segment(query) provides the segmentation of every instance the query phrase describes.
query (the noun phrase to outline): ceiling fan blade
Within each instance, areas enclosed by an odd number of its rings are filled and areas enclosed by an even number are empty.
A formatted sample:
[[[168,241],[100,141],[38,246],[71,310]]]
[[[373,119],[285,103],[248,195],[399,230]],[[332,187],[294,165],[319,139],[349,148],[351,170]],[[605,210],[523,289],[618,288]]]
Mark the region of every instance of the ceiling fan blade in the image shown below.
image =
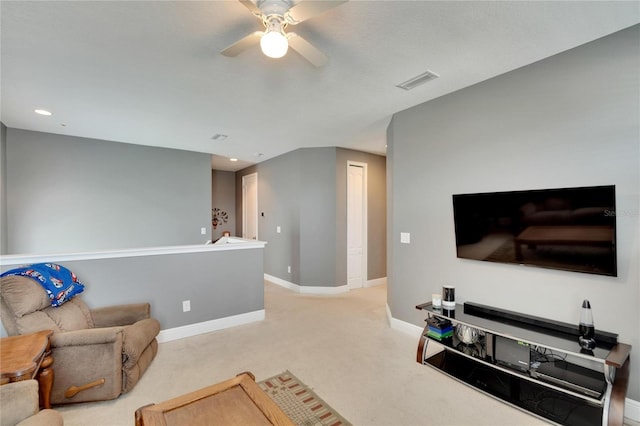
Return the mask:
[[[312,17],[320,14],[339,5],[348,1],[349,0],[318,0],[314,1],[303,1],[292,7],[288,12],[292,24],[296,24],[304,21]]]
[[[289,44],[288,45],[316,67],[322,67],[327,63],[328,57],[323,53],[303,38],[294,33],[287,33]]]
[[[235,57],[236,56],[245,50],[255,45],[259,44],[261,38],[264,33],[260,31],[257,31],[243,38],[221,51],[223,55],[231,57]]]
[[[257,7],[255,3],[250,0],[237,0],[241,3],[254,14],[260,15],[261,13],[260,9]]]

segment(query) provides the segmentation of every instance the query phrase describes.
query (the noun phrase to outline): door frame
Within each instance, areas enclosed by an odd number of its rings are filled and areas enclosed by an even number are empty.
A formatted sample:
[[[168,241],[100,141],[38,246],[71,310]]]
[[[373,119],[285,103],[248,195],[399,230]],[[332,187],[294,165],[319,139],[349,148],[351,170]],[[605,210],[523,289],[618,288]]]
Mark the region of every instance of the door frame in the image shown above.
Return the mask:
[[[354,166],[363,168],[362,183],[363,198],[362,215],[362,240],[363,245],[362,250],[362,271],[363,277],[362,288],[367,287],[368,277],[368,194],[368,163],[347,160],[346,177],[347,194],[346,217],[347,234],[346,249],[347,273],[347,285],[349,282],[349,226],[349,186],[348,182],[349,178],[349,167]]]
[[[245,189],[246,188],[245,181],[247,178],[255,176],[255,198],[254,202],[256,213],[255,218],[252,219],[255,221],[256,239],[258,241],[258,231],[259,233],[258,225],[259,221],[258,220],[258,179],[258,174],[259,173],[255,172],[242,176],[242,234],[243,238],[248,238],[244,236],[247,235],[247,224],[249,219],[247,216],[247,195]]]

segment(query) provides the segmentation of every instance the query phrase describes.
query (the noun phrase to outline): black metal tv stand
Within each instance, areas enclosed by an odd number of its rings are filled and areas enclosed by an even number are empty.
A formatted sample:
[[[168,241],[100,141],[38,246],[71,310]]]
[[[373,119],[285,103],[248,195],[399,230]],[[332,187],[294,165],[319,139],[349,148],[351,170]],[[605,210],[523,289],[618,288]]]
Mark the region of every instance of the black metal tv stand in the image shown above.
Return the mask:
[[[628,386],[630,345],[617,342],[617,335],[600,331],[596,336],[597,347],[591,351],[585,351],[580,348],[573,326],[566,324],[472,303],[458,304],[454,310],[443,310],[426,303],[415,307],[427,313],[427,322],[418,344],[417,362],[434,368],[462,382],[518,408],[555,423],[565,425],[623,425],[624,403]],[[426,349],[432,341],[433,347]],[[466,328],[467,334],[461,333]]]

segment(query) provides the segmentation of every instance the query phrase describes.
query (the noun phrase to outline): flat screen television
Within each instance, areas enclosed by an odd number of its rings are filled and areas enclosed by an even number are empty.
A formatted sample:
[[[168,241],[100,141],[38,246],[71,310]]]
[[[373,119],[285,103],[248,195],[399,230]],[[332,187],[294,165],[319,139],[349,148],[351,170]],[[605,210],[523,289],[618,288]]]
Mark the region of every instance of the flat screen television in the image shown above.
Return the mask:
[[[617,276],[616,243],[615,185],[468,194],[453,194],[453,205],[457,258],[533,266],[612,276]]]

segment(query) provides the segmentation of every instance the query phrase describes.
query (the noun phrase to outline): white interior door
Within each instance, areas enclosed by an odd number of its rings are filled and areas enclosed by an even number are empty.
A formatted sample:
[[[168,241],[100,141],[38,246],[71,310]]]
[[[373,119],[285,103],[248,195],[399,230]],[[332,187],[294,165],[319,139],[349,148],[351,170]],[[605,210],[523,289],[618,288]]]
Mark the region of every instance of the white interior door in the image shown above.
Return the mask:
[[[258,196],[257,173],[253,173],[242,177],[243,222],[243,226],[242,237],[248,239],[258,239]]]
[[[367,258],[367,236],[366,231],[367,227],[366,222],[367,213],[366,208],[367,204],[366,177],[366,164],[362,163],[348,162],[347,185],[347,279],[349,288],[360,288],[364,286],[366,280]]]

